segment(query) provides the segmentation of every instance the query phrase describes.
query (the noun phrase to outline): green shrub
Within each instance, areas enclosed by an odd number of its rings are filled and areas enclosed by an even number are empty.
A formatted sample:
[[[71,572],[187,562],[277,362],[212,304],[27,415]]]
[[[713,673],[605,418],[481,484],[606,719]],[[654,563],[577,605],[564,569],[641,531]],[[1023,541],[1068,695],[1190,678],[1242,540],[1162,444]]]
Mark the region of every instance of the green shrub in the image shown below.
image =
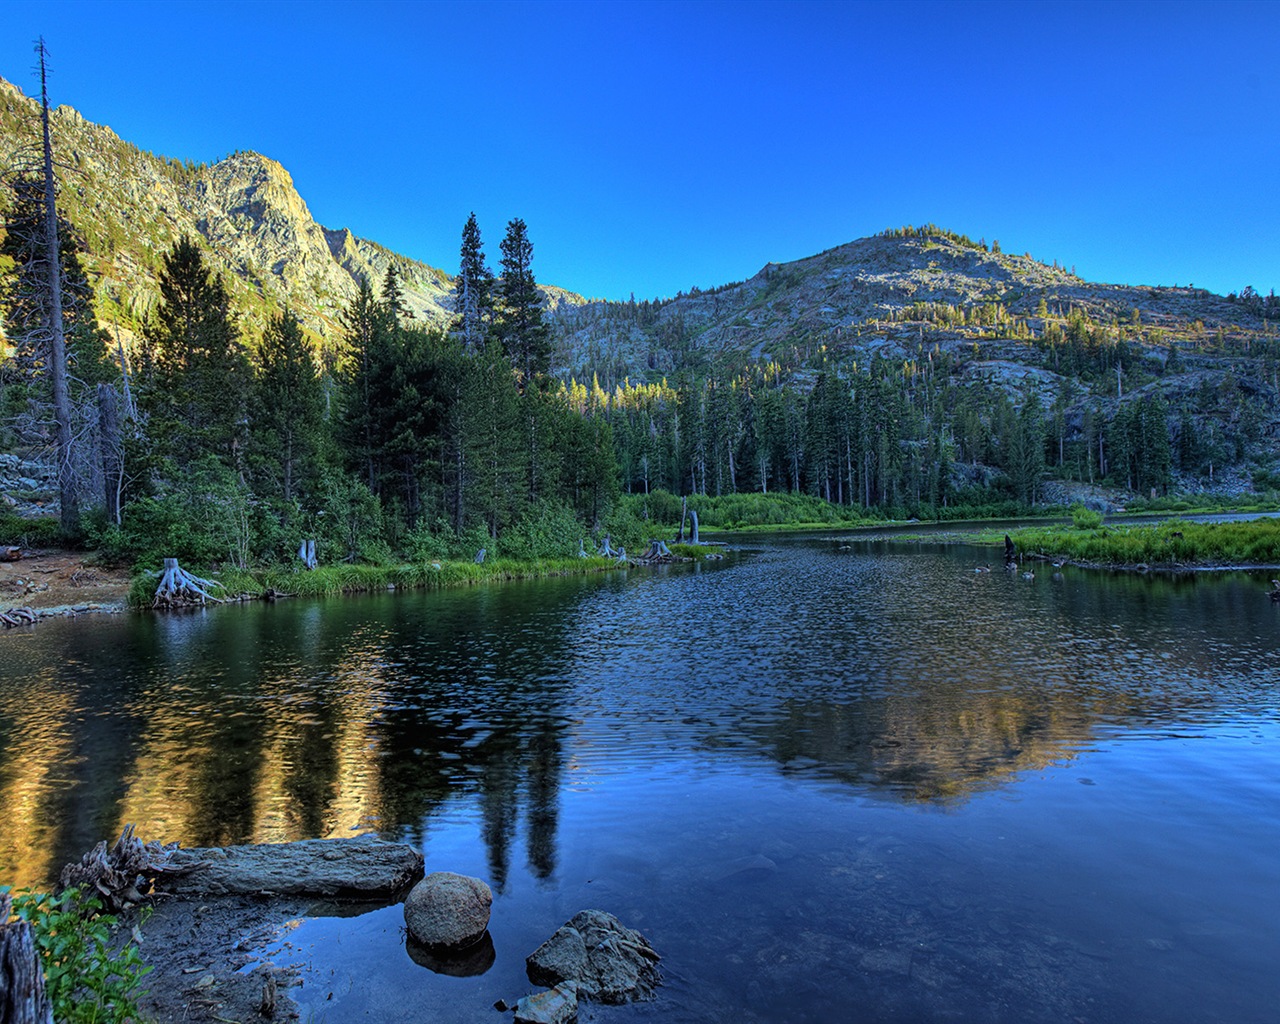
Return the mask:
[[[1082,530],[1094,530],[1100,528],[1103,522],[1103,514],[1099,511],[1090,509],[1079,502],[1071,506],[1071,516],[1074,529]]]
[[[585,530],[566,505],[556,501],[542,500],[537,502],[515,523],[501,533],[496,549],[501,557],[525,561],[575,556],[579,549],[579,541],[584,539]]]
[[[59,519],[55,517],[26,518],[7,511],[0,514],[0,544],[17,546],[28,548],[55,546],[63,542]]]
[[[13,893],[13,910],[16,916],[31,923],[35,945],[41,961],[54,1019],[60,1024],[121,1024],[142,1020],[138,1003],[142,978],[152,969],[143,963],[136,945],[129,943],[118,949],[112,948],[111,933],[117,918],[100,913],[101,905],[97,898],[75,887],[57,896],[25,890]]]

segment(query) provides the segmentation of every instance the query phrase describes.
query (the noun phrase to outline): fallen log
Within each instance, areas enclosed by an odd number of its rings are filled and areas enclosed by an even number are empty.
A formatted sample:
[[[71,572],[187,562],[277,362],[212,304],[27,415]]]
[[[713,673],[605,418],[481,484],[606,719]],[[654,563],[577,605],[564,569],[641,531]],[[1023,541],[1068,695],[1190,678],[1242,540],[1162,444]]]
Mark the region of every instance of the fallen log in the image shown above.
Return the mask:
[[[205,604],[206,602],[223,603],[224,599],[216,597],[208,591],[222,587],[219,583],[195,576],[180,568],[177,558],[165,558],[162,576],[153,598],[153,608],[169,608]]]
[[[26,606],[18,608],[10,609],[0,613],[0,624],[7,628],[34,623],[38,617],[34,610]]]
[[[170,872],[156,882],[157,890],[174,895],[210,896],[233,895],[325,896],[355,898],[391,897],[423,877],[423,855],[408,845],[381,840],[372,835],[348,838],[307,840],[276,844],[253,844],[216,848],[174,849],[170,863],[173,868],[184,869],[181,874]]]
[[[52,1005],[45,988],[43,971],[36,951],[30,923],[22,920],[8,921],[11,911],[11,898],[7,892],[0,895],[0,1022],[7,1024],[53,1024]]]

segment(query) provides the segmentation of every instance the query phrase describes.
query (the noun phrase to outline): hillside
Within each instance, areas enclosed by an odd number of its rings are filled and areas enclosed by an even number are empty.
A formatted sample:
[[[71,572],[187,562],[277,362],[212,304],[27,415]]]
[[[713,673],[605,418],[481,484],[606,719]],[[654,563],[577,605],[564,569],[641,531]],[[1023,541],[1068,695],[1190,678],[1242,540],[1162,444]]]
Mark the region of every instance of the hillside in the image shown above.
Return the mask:
[[[234,301],[253,323],[262,321],[266,313],[287,303],[310,330],[322,337],[334,336],[340,312],[354,295],[360,276],[379,283],[390,266],[396,266],[408,310],[422,322],[443,325],[452,315],[453,278],[445,271],[397,254],[344,228],[330,229],[316,222],[286,169],[275,161],[254,152],[237,152],[212,164],[185,163],[146,153],[105,127],[88,122],[69,106],[52,112],[62,211],[86,239],[86,269],[96,287],[101,321],[131,332],[157,300],[156,273],[160,256],[184,232],[204,242],[212,265],[224,273]],[[24,165],[37,150],[39,104],[0,78],[0,171]],[[558,288],[546,288],[551,307],[582,300]]]
[[[884,357],[903,360],[917,355],[922,340],[953,353],[980,341],[983,360],[1023,359],[1026,345],[998,345],[1008,335],[1042,336],[1050,323],[1067,321],[1074,312],[1125,340],[1160,349],[1163,358],[1172,342],[1188,348],[1247,344],[1250,339],[1274,335],[1275,325],[1247,306],[1192,287],[1150,287],[1093,283],[1027,256],[995,252],[947,231],[922,236],[863,238],[788,264],[768,264],[747,280],[654,303],[587,303],[562,314],[561,360],[575,372],[613,380],[627,373],[651,376],[677,372],[683,365],[776,360],[786,365],[820,354],[823,359]],[[1280,307],[1270,314],[1280,320]]]

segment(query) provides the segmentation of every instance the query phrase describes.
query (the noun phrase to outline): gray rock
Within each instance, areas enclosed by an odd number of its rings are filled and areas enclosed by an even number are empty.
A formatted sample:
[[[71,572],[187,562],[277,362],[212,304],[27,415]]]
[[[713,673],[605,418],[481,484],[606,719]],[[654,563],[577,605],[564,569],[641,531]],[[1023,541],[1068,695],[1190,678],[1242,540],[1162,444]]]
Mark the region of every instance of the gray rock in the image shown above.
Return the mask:
[[[489,921],[492,902],[492,892],[487,884],[478,879],[450,872],[435,872],[428,875],[412,889],[405,902],[404,915],[410,935],[422,945],[436,949],[462,949],[484,938]]]
[[[185,874],[162,876],[156,887],[170,893],[186,895],[251,895],[265,893],[282,895],[337,896],[363,898],[392,896],[423,875],[423,855],[406,844],[386,842],[372,835],[348,838],[308,840],[281,844],[257,844],[215,848],[175,849],[168,864],[169,871],[187,869]]]
[[[569,1024],[577,1019],[577,987],[573,981],[567,981],[548,990],[520,998],[515,1009],[514,1024]]]
[[[576,982],[579,997],[615,1004],[650,999],[661,979],[657,964],[660,958],[640,932],[624,927],[614,916],[599,910],[585,910],[575,915],[548,940],[526,959],[528,977],[536,984],[555,985],[571,980]]]

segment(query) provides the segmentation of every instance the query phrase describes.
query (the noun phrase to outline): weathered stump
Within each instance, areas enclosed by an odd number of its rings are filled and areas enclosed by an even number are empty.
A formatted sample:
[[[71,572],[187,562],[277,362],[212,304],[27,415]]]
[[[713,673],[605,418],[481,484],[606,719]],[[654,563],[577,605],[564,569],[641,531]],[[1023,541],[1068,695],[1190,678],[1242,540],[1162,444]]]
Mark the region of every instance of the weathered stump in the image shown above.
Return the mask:
[[[144,842],[134,834],[135,825],[128,824],[109,851],[106,841],[101,841],[78,862],[64,866],[59,879],[60,889],[82,886],[100,893],[107,910],[115,912],[140,903],[161,877],[182,874],[191,869],[178,867],[170,863],[178,844],[162,844],[157,841]]]
[[[11,911],[11,900],[9,894],[0,895],[0,1024],[53,1024],[52,1008],[44,983],[44,978],[31,927],[25,920],[8,921]]]
[[[209,591],[222,585],[218,583],[195,576],[180,568],[177,558],[165,558],[162,576],[153,598],[153,608],[165,608],[204,604],[208,601],[215,603],[223,603],[221,599],[212,595]]]
[[[301,543],[298,552],[298,556],[307,570],[314,570],[317,566],[318,562],[316,552],[316,541],[313,539],[304,539]]]

